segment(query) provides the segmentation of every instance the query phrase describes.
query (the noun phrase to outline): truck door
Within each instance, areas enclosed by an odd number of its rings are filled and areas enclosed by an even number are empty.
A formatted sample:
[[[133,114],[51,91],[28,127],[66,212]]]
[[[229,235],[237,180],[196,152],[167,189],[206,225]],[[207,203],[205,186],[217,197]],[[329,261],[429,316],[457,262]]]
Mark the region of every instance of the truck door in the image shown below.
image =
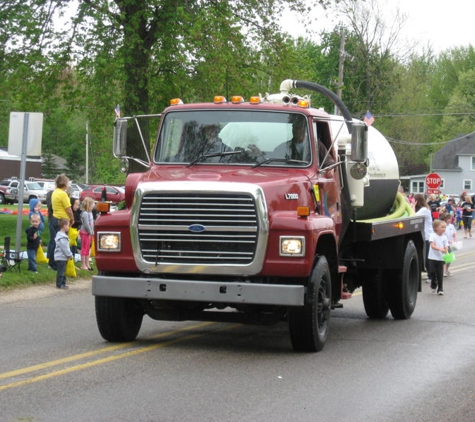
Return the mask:
[[[325,215],[333,219],[337,233],[340,232],[342,218],[341,214],[339,174],[339,170],[338,166],[326,171],[325,169],[337,163],[338,159],[333,146],[328,123],[319,121],[313,121],[313,137],[318,155],[318,163],[317,180],[319,195],[319,206],[320,214]]]

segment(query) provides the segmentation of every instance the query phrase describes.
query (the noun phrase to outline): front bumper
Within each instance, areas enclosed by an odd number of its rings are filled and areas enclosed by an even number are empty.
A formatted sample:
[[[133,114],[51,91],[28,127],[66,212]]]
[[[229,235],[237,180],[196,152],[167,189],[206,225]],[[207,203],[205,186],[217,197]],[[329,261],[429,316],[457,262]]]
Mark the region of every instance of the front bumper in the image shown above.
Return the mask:
[[[276,305],[285,306],[304,306],[305,287],[300,285],[284,285],[230,282],[200,281],[190,281],[175,279],[145,278],[118,276],[99,276],[93,276],[92,285],[92,294],[98,296],[131,298],[153,300],[172,300],[196,302],[194,301],[214,303]]]

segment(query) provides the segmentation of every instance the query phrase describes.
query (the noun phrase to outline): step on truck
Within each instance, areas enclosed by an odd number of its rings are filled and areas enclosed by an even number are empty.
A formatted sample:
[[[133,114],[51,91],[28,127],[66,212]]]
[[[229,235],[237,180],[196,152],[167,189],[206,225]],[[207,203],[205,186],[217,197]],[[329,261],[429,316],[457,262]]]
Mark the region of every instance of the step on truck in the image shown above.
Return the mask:
[[[258,95],[247,100],[241,97],[215,97],[213,102],[186,104],[176,98],[161,114],[118,118],[115,122],[113,152],[126,172],[130,160],[140,161],[145,172],[128,174],[125,187],[125,209],[113,213],[103,208],[96,224],[96,259],[99,272],[92,281],[98,328],[103,338],[109,341],[133,341],[138,334],[145,314],[156,320],[177,321],[213,321],[268,325],[286,322],[295,351],[314,352],[322,350],[328,336],[331,313],[361,287],[365,312],[369,318],[386,318],[390,311],[394,319],[408,319],[413,313],[421,286],[421,266],[424,246],[422,217],[412,215],[408,204],[398,191],[400,183],[397,161],[389,143],[379,131],[353,118],[343,102],[331,91],[320,85],[305,81],[285,80],[277,94]],[[143,118],[157,118],[158,130],[154,151],[147,161],[127,155],[127,129],[139,127]],[[341,115],[331,115],[311,104],[309,95],[292,94],[298,89],[325,95],[339,108]]]

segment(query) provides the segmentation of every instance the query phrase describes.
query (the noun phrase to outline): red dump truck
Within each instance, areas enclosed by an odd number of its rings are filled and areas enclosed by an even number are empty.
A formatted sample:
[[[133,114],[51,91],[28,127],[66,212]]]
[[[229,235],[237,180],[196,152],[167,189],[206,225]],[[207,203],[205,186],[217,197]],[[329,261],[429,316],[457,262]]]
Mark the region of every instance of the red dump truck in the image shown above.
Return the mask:
[[[137,160],[144,165],[144,172],[128,174],[125,188],[125,209],[114,212],[103,211],[96,223],[96,259],[99,272],[92,282],[98,328],[103,338],[110,341],[132,341],[138,334],[145,314],[156,320],[241,322],[245,324],[288,324],[292,346],[296,351],[315,352],[323,348],[328,335],[332,310],[343,306],[342,301],[350,298],[356,289],[362,288],[364,307],[369,318],[386,318],[390,310],[394,319],[407,319],[413,313],[421,286],[421,264],[423,257],[423,218],[412,215],[404,198],[398,193],[399,175],[396,158],[384,136],[375,129],[353,118],[343,102],[326,88],[312,82],[285,80],[277,94],[258,95],[247,100],[238,96],[228,100],[217,95],[213,102],[186,104],[177,98],[159,115],[156,145],[148,163],[127,155],[127,124],[140,125],[140,116],[118,118],[115,123],[113,155],[123,160],[125,170],[129,160]],[[293,95],[296,89],[312,91],[330,98],[340,110],[341,115],[331,115],[311,105],[309,96]]]

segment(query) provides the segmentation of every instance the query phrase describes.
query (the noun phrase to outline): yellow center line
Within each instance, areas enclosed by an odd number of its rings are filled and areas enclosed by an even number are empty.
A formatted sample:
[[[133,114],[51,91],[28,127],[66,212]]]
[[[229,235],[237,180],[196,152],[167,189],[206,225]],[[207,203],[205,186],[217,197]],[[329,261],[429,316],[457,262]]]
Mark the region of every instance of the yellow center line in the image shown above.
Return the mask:
[[[110,362],[150,351],[168,346],[172,344],[206,335],[206,332],[201,334],[194,334],[155,345],[144,347],[117,355],[111,356],[82,364],[77,365],[53,372],[24,380],[0,386],[0,391],[45,380],[51,378],[62,375]]]
[[[75,355],[44,363],[0,374],[0,380],[3,379],[25,374],[48,368],[70,362],[90,357],[104,353],[111,352],[129,347],[136,346],[138,342],[128,342],[93,351]],[[213,322],[206,322],[197,324],[155,335],[148,338],[149,339],[156,339],[167,336],[176,334],[181,332],[203,327],[213,324]]]

